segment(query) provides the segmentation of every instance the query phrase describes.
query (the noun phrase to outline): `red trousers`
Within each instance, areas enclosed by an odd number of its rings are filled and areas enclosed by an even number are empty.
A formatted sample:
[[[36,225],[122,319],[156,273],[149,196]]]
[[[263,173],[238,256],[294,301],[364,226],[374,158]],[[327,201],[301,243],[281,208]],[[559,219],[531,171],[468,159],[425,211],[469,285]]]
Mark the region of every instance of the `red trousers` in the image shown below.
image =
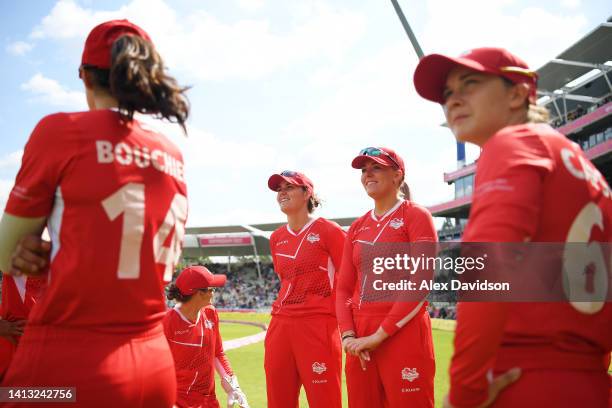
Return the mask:
[[[6,387],[76,387],[76,403],[44,403],[45,407],[75,407],[100,408],[117,407],[168,408],[173,406],[176,396],[176,382],[173,359],[161,325],[136,337],[123,334],[119,335],[93,332],[89,330],[29,326],[25,332],[2,384]],[[35,407],[40,408],[41,403],[16,403],[3,405],[16,408]]]
[[[273,316],[265,341],[265,366],[268,408],[289,408],[298,407],[300,387],[304,386],[310,408],[341,408],[341,377],[342,363],[340,338],[335,317],[321,315],[309,317],[285,317]]]
[[[509,408],[513,407],[530,408],[573,408],[577,407],[604,408],[612,407],[611,402],[611,380],[606,372],[571,370],[562,370],[545,369],[540,370],[524,370],[518,380],[501,392],[491,407],[498,408]]]
[[[366,370],[362,369],[358,358],[350,355],[346,359],[346,372],[349,406],[353,408],[390,407],[434,408],[434,385],[435,365],[430,320],[426,312],[418,314],[415,318],[392,336],[388,338],[375,350],[369,353],[371,360],[366,363]],[[373,334],[379,327],[382,319],[377,317],[362,316],[355,318],[355,326],[358,338]]]

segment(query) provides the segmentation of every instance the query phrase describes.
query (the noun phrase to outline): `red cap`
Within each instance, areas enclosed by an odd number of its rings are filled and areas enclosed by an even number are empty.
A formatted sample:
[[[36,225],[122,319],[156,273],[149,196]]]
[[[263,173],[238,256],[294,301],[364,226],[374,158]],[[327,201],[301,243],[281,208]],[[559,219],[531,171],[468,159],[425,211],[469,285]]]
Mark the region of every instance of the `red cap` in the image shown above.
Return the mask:
[[[529,69],[528,65],[521,59],[502,48],[477,48],[467,52],[456,58],[449,57],[438,54],[432,54],[422,58],[416,68],[414,75],[414,84],[417,92],[424,98],[444,105],[443,93],[447,78],[451,70],[457,66],[462,66],[479,72],[502,76],[515,83],[525,83],[530,85],[530,103],[536,103],[537,79],[537,73]]]
[[[95,27],[89,34],[85,42],[81,64],[93,66],[103,69],[109,69],[111,66],[111,49],[114,41],[119,37],[126,34],[139,36],[148,41],[151,41],[150,37],[144,30],[125,19],[121,20],[113,20],[105,22]]]
[[[313,183],[309,178],[302,173],[290,170],[286,170],[278,174],[274,174],[269,178],[268,183],[268,187],[274,191],[278,191],[280,187],[281,181],[286,181],[286,182],[294,185],[306,187],[308,191],[312,192],[314,188]]]
[[[360,169],[364,166],[367,161],[371,160],[384,166],[394,166],[398,168],[405,174],[405,168],[403,159],[392,149],[384,147],[369,147],[361,150],[358,156],[353,159],[351,164],[353,168]]]
[[[205,266],[193,265],[195,266],[190,266],[182,270],[175,283],[181,294],[188,296],[194,294],[198,289],[202,289],[210,287],[221,287],[225,285],[227,279],[226,275],[220,274],[212,274]]]

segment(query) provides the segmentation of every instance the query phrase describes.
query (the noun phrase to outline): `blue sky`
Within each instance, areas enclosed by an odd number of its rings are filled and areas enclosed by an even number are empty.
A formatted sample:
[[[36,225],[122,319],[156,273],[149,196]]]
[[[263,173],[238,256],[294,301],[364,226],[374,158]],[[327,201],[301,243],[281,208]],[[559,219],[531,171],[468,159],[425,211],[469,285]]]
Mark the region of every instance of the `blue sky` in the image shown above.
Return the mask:
[[[350,168],[350,160],[362,147],[378,145],[394,147],[407,162],[407,177],[417,201],[428,206],[452,198],[452,188],[442,182],[442,172],[454,169],[454,141],[448,130],[438,125],[444,121],[440,108],[417,97],[411,81],[417,59],[388,0],[230,0],[216,1],[172,0],[93,1],[62,0],[27,2],[0,2],[0,74],[4,81],[0,98],[0,125],[3,134],[0,149],[0,203],[3,207],[18,167],[23,146],[39,118],[52,112],[85,109],[84,94],[77,73],[83,41],[94,24],[113,18],[128,18],[147,30],[178,82],[193,87],[189,94],[192,106],[188,138],[183,138],[177,126],[159,125],[184,148],[190,203],[189,226],[253,223],[283,220],[272,194],[265,185],[269,174],[286,169],[302,170],[312,178],[325,204],[319,215],[330,217],[359,216],[373,205],[360,186],[358,172]],[[477,46],[505,46],[528,61],[536,69],[612,15],[612,7],[604,0],[521,1],[517,0],[399,0],[425,52],[458,53]],[[477,153],[472,149],[467,152],[472,159]]]

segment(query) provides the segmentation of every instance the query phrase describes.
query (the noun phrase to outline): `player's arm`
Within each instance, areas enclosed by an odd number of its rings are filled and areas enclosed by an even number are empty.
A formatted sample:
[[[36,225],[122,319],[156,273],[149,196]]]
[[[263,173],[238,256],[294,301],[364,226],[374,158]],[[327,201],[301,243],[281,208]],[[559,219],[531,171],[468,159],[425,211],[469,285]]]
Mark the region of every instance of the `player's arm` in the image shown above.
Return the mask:
[[[40,260],[29,253],[23,254],[22,241],[26,239],[25,246],[34,239],[36,241],[42,241],[39,237],[43,230],[46,221],[46,217],[39,217],[31,218],[15,216],[4,212],[0,221],[0,263],[0,270],[8,273],[17,275],[22,273],[27,274],[33,274],[40,272],[42,266]],[[26,238],[32,236],[32,238]]]
[[[413,256],[422,256],[424,259],[436,256],[436,249],[437,235],[431,214],[426,208],[418,206],[411,206],[406,212],[404,217],[407,222],[406,228],[408,237],[412,252],[419,251],[419,255],[413,254]],[[427,293],[423,292],[423,299],[416,301],[407,301],[407,299],[401,299],[402,294],[399,294],[400,298],[395,302],[376,333],[384,340],[388,336],[392,336],[414,318],[423,306]],[[433,277],[433,270],[422,269],[415,271],[416,282],[427,280]]]
[[[40,236],[43,230],[44,224],[53,207],[56,191],[62,171],[70,164],[71,156],[67,153],[77,149],[62,141],[60,135],[68,127],[65,115],[58,114],[45,117],[37,125],[33,131],[25,147],[21,166],[7,202],[5,211],[0,222],[0,270],[11,271],[11,259],[15,250],[22,239],[29,235]]]
[[[326,242],[327,249],[336,272],[334,275],[334,288],[336,288],[340,269],[342,261],[342,257],[346,239],[346,234],[339,225],[331,222],[328,226],[328,232]]]
[[[346,336],[355,334],[355,330],[354,325],[352,309],[352,298],[357,280],[357,271],[353,263],[353,244],[351,239],[353,227],[352,225],[345,240],[336,291],[336,313],[341,336],[344,340]]]
[[[536,138],[515,138],[508,134],[505,138],[496,140],[494,145],[486,147],[480,160],[474,201],[464,242],[524,242],[530,240],[538,223],[543,179],[546,173],[551,171],[553,165],[546,147]],[[455,350],[451,361],[449,402],[453,407],[476,407],[489,399],[490,385],[487,376],[492,368],[500,345],[511,303],[467,303],[459,302],[454,342]]]
[[[220,378],[222,387],[226,392],[228,396],[228,407],[233,407],[236,403],[242,408],[248,408],[249,406],[246,396],[240,387],[237,377],[233,371],[230,363],[224,351],[219,326],[219,318],[216,310],[212,309],[214,313],[213,319],[214,323],[215,341],[215,355],[214,366]]]

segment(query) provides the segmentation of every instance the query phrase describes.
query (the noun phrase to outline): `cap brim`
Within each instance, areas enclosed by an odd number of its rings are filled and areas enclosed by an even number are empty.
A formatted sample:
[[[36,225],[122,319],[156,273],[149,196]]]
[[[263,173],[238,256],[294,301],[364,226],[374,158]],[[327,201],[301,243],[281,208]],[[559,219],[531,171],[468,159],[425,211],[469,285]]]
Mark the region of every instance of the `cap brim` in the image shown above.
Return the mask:
[[[213,279],[211,285],[210,283],[210,287],[220,287],[224,286],[227,280],[227,276],[223,274],[213,274]]]
[[[358,169],[362,169],[367,161],[373,161],[384,166],[392,166],[393,164],[386,160],[381,156],[371,156],[359,155],[353,159],[351,164],[353,168]]]
[[[291,184],[295,184],[295,183],[292,179],[282,176],[279,174],[273,174],[268,180],[268,187],[273,191],[278,191],[282,182],[285,181]]]
[[[279,190],[281,182],[285,181],[286,182],[293,185],[306,187],[308,190],[312,190],[311,186],[304,184],[299,183],[295,180],[289,177],[286,177],[279,174],[274,174],[269,178],[268,182],[268,186],[271,190],[276,192]]]
[[[413,80],[416,90],[420,96],[431,101],[443,104],[444,102],[443,95],[444,89],[448,75],[452,69],[458,66],[462,66],[480,72],[489,72],[488,68],[477,62],[469,59],[448,57],[440,54],[431,54],[421,59],[415,70]]]

